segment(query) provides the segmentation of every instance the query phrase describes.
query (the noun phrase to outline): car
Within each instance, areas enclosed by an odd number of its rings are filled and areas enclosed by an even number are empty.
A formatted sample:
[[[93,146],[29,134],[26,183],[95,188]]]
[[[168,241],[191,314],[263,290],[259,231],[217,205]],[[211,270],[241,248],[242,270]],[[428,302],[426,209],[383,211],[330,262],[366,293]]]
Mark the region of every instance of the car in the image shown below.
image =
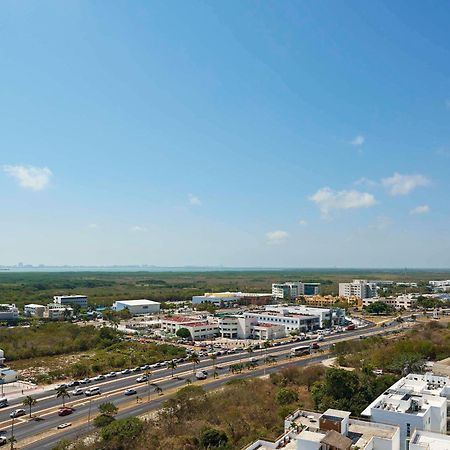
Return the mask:
[[[132,369],[131,368],[131,372],[139,372],[140,371],[140,367],[136,367]]]
[[[117,373],[113,371],[113,372],[108,373],[106,376],[106,378],[113,378],[117,376]]]
[[[148,377],[144,375],[139,377],[136,380],[136,382],[141,383],[139,382],[144,382],[148,381]]]
[[[56,390],[63,389],[67,389],[69,387],[68,384],[63,383],[63,384],[58,385],[55,389]]]
[[[120,372],[120,373],[124,375],[131,373],[131,370],[129,369],[125,369]]]
[[[137,391],[134,389],[128,389],[124,391],[124,395],[128,396],[137,394]]]
[[[84,393],[86,396],[99,395],[101,394],[100,389],[99,387],[93,387],[86,389]]]
[[[91,379],[87,378],[80,380],[80,384],[87,384],[91,383]]]
[[[141,366],[140,369],[143,370],[148,370],[149,369],[149,365],[146,364],[146,365]]]
[[[84,393],[83,389],[79,388],[75,388],[72,392],[71,390],[71,395],[75,396],[82,395]]]
[[[71,382],[66,386],[71,387],[75,387],[80,385],[80,382],[78,381],[73,381]]]
[[[6,445],[8,441],[6,437],[7,436],[0,436],[0,446]]]
[[[57,429],[64,429],[71,426],[72,424],[73,423],[67,422],[65,423],[59,424],[57,427]]]
[[[74,410],[73,409],[73,408],[68,407],[64,407],[59,409],[58,414],[60,416],[66,416],[72,414]]]
[[[17,409],[10,413],[10,417],[13,418],[15,418],[23,416],[27,413],[26,412],[24,409]]]

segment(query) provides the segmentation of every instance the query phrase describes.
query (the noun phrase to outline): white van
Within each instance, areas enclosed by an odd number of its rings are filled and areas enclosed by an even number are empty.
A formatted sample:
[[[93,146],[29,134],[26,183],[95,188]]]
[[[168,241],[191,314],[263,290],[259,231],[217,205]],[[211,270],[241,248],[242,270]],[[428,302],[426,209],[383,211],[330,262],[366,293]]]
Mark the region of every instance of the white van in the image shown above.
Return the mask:
[[[100,388],[98,387],[92,387],[85,390],[85,395],[87,396],[100,395]]]

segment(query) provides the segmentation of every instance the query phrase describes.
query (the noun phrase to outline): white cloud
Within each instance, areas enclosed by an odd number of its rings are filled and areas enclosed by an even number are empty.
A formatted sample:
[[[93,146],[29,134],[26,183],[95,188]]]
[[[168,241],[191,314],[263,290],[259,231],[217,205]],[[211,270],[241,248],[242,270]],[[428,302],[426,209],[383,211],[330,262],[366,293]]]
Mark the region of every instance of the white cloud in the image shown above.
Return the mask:
[[[90,223],[92,224],[88,224],[88,228],[91,229],[99,229],[100,227],[99,225],[95,223]]]
[[[191,193],[189,193],[188,196],[188,198],[190,205],[197,206],[201,206],[202,204],[201,200],[195,195]]]
[[[410,213],[411,214],[425,214],[431,211],[430,207],[427,205],[419,205],[411,210]]]
[[[339,191],[335,191],[327,187],[319,189],[313,196],[309,197],[319,208],[323,216],[328,216],[332,210],[341,210],[362,208],[366,208],[376,204],[376,199],[372,194],[355,190],[345,191],[347,190]]]
[[[302,219],[300,220],[299,220],[298,224],[302,226],[306,226],[307,225],[307,221]]]
[[[403,175],[396,172],[393,176],[388,178],[382,179],[382,185],[389,190],[390,195],[404,195],[408,194],[414,190],[418,187],[428,186],[430,184],[430,180],[426,177],[420,174],[408,175]]]
[[[358,147],[363,145],[365,141],[365,137],[361,135],[357,135],[350,143],[351,145],[356,146]]]
[[[21,187],[37,191],[42,190],[49,184],[52,174],[51,170],[46,167],[40,168],[39,167],[15,165],[4,165],[2,168],[5,173],[12,177],[18,182]]]
[[[271,231],[266,233],[266,236],[269,244],[279,244],[285,242],[289,235],[286,231],[279,230],[275,230],[277,231]]]
[[[142,226],[136,225],[132,226],[129,230],[135,233],[139,233],[146,232],[149,230],[147,228]]]
[[[354,184],[360,186],[373,187],[377,186],[378,183],[377,182],[365,177],[362,177],[360,178],[354,182]]]

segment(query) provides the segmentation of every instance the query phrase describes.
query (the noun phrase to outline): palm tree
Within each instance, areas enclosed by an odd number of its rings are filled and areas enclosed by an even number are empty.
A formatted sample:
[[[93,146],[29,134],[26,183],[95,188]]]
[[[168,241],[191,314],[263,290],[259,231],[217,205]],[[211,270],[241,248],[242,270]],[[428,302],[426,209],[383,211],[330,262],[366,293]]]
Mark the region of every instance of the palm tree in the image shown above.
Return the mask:
[[[177,367],[177,363],[173,360],[172,360],[168,362],[167,366],[170,370],[171,368],[171,376],[173,379],[174,375],[174,371]]]
[[[209,356],[209,357],[213,363],[214,377],[214,378],[219,375],[218,374],[216,368],[215,362],[217,359],[217,355],[215,353],[211,353]]]
[[[158,395],[161,395],[163,390],[162,389],[159,385],[155,384],[154,391],[156,393],[158,393]]]
[[[189,361],[192,362],[193,366],[193,373],[195,373],[196,366],[199,364],[200,364],[200,359],[197,353],[193,352],[189,357]]]
[[[69,398],[70,396],[70,395],[66,387],[61,386],[56,389],[57,394],[56,397],[62,399],[62,404],[64,408],[65,405],[65,398]]]
[[[31,419],[32,415],[32,407],[38,402],[31,396],[26,396],[24,400],[23,401],[23,405],[29,407],[29,416]]]

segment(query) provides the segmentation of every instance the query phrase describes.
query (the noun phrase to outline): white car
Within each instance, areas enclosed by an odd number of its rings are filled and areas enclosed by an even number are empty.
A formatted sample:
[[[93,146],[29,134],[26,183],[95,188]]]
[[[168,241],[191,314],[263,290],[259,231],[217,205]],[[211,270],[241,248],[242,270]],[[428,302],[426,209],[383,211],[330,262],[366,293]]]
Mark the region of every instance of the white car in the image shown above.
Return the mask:
[[[15,418],[23,416],[27,413],[26,412],[24,409],[17,409],[10,413],[10,417],[13,418]]]
[[[107,374],[106,377],[107,378],[113,378],[117,376],[117,373],[115,372],[111,372]]]
[[[74,389],[71,393],[71,394],[75,396],[82,395],[84,393],[83,389],[79,388]]]
[[[73,423],[67,422],[65,423],[59,424],[57,427],[57,429],[64,429],[71,426],[72,424]]]
[[[7,440],[6,436],[0,436],[0,446],[6,445],[7,444]]]

